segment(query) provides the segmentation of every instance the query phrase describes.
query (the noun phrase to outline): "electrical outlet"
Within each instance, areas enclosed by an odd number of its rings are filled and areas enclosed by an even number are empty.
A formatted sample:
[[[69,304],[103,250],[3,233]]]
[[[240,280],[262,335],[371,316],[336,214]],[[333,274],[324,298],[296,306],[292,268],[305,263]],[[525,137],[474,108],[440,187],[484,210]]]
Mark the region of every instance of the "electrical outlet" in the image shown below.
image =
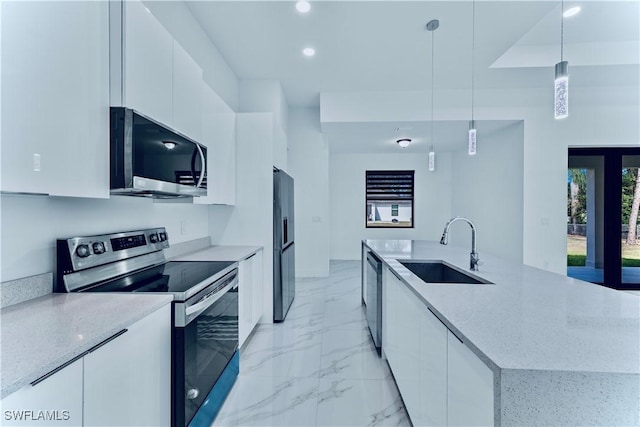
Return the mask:
[[[313,216],[312,219],[312,223],[321,223],[322,221],[321,217],[319,216]]]
[[[180,225],[181,235],[183,235],[187,234],[187,221],[182,219]]]

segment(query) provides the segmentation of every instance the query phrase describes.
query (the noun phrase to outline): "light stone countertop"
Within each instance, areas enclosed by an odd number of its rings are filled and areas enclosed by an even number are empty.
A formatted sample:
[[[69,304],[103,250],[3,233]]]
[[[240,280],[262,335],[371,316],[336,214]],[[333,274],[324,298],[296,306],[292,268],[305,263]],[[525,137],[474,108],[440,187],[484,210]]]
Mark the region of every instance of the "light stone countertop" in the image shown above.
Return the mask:
[[[1,390],[0,398],[3,398],[67,362],[120,331],[172,301],[172,295],[154,295],[70,293],[68,294],[51,294],[5,308],[0,311],[1,350],[0,371]]]
[[[469,248],[440,245],[438,242],[402,240],[365,240],[364,243],[378,255],[450,329],[468,343],[470,348],[493,369],[504,369],[629,374],[640,374],[640,297],[524,265],[506,261],[480,252],[480,258],[484,263],[474,275],[495,283],[486,285],[464,284],[426,284],[396,260],[402,259],[443,260],[469,271]]]
[[[241,261],[262,250],[262,246],[213,246],[194,252],[181,255],[171,259],[170,261],[232,261],[236,262]]]

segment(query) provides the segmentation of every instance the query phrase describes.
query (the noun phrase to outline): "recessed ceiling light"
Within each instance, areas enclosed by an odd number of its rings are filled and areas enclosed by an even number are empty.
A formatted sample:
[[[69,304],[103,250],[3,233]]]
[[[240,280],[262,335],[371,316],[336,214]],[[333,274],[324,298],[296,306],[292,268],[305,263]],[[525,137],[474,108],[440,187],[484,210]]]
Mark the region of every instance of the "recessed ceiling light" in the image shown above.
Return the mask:
[[[566,18],[568,18],[576,15],[581,11],[581,7],[579,6],[576,6],[569,8],[563,12],[563,16]]]
[[[400,139],[396,141],[399,145],[400,147],[404,149],[405,148],[411,143],[411,139],[405,138],[404,139]]]
[[[315,55],[315,49],[311,48],[312,47],[308,47],[303,49],[303,54],[308,57],[311,57]]]
[[[177,144],[175,142],[169,141],[163,141],[164,146],[169,150],[173,150],[176,146]]]
[[[311,6],[309,2],[304,0],[301,0],[296,3],[296,9],[301,13],[306,13],[310,11],[311,7]]]

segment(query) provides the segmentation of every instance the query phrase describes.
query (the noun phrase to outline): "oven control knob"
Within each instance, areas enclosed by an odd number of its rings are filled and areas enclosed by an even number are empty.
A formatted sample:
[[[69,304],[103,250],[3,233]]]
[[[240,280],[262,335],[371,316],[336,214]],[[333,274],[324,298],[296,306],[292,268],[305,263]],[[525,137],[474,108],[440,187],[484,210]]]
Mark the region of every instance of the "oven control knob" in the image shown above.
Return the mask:
[[[103,242],[96,242],[92,244],[93,253],[99,255],[97,254],[102,254],[106,252],[105,247]]]
[[[191,400],[196,399],[199,395],[199,390],[196,388],[192,388],[187,391],[187,398]]]
[[[151,243],[157,243],[158,241],[158,235],[155,233],[149,235],[149,239]]]
[[[90,251],[89,246],[85,244],[82,244],[77,247],[75,252],[78,257],[83,258],[87,257],[90,255]]]
[[[166,241],[168,237],[166,232],[161,232],[160,231],[159,236],[160,241]]]

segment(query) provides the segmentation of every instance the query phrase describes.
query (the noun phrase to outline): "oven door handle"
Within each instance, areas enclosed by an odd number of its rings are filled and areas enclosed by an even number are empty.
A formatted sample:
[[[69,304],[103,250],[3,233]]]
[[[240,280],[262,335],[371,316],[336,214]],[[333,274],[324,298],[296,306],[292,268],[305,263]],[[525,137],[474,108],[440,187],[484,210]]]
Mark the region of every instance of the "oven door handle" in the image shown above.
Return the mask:
[[[187,324],[201,313],[208,308],[217,301],[232,288],[237,285],[238,281],[237,275],[230,283],[219,291],[213,294],[203,297],[198,303],[185,308],[186,324]]]

